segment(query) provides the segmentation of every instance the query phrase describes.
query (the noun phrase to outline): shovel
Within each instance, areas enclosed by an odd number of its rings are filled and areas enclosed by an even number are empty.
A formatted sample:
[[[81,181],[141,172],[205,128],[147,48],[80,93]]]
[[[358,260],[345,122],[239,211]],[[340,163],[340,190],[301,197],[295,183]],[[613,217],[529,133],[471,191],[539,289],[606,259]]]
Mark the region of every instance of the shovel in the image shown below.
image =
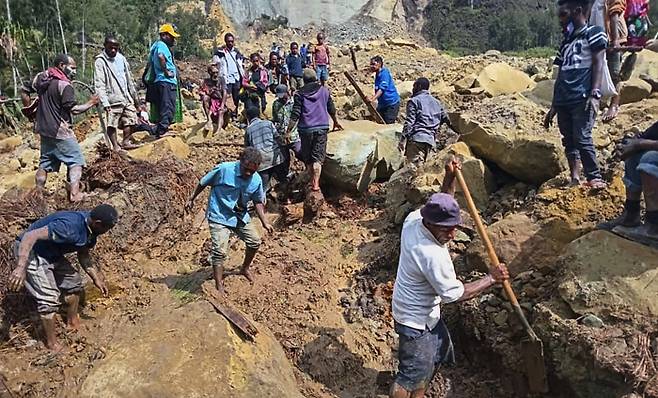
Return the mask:
[[[545,367],[542,342],[538,337],[530,325],[518,302],[515,294],[511,286],[510,282],[507,280],[503,282],[503,287],[506,294],[521,322],[528,336],[527,338],[521,341],[521,351],[528,378],[528,385],[531,392],[540,393],[548,392],[547,376]],[[497,267],[500,263],[470,193],[460,169],[455,169],[455,175],[466,200],[468,209],[476,225],[477,230],[485,245],[492,267]]]

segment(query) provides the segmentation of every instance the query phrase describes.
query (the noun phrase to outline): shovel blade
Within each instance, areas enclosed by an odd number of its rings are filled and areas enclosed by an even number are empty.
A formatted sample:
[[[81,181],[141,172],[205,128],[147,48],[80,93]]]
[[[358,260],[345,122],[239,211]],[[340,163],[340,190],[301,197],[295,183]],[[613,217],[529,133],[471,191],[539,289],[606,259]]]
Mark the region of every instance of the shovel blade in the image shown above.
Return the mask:
[[[548,385],[543,350],[543,345],[540,339],[526,339],[521,341],[521,351],[528,378],[528,386],[530,391],[536,393],[544,393],[548,392]]]

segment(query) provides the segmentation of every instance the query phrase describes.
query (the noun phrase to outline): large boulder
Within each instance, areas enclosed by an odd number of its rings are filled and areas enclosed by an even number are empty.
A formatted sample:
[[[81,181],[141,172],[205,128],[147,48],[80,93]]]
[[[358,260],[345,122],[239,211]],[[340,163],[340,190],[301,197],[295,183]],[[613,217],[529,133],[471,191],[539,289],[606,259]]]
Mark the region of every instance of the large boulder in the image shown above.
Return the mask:
[[[621,82],[620,87],[620,104],[626,104],[640,101],[650,96],[652,91],[652,85],[649,83],[639,78],[632,78],[627,81]]]
[[[411,97],[413,92],[413,89],[414,81],[401,81],[403,82],[396,83],[396,87],[401,98],[402,100],[407,99]]]
[[[546,110],[520,96],[490,98],[482,101],[478,107],[461,113],[450,114],[452,124],[465,143],[469,146],[475,155],[495,163],[502,169],[521,181],[533,184],[540,184],[561,173],[567,166],[558,132],[552,131],[545,131],[542,126],[542,118]]]
[[[458,142],[433,155],[423,164],[417,168],[412,165],[408,165],[394,173],[386,186],[386,207],[402,212],[394,218],[397,223],[403,221],[405,213],[422,205],[430,195],[440,191],[445,172],[444,166],[448,159],[454,155],[462,161],[462,172],[467,183],[472,196],[477,207],[482,210],[486,208],[489,202],[489,196],[495,188],[495,182],[492,174],[482,161],[474,157],[467,145],[462,142]],[[460,205],[465,209],[466,203],[460,188],[458,188],[455,196]]]
[[[397,148],[399,137],[395,134],[403,128],[399,124],[383,125],[364,120],[358,121],[341,121],[344,131],[330,133],[328,137],[327,154],[322,171],[322,178],[324,182],[340,189],[355,192],[364,192],[375,179],[388,179],[399,167],[402,162],[402,156]]]
[[[514,213],[487,227],[489,236],[494,246],[499,259],[507,264],[512,276],[533,269],[548,269],[554,267],[555,261],[563,249],[574,237],[557,219],[544,223],[533,221],[528,215],[521,213]],[[486,272],[490,263],[482,240],[478,236],[468,248],[465,257],[466,264],[472,269],[476,269]]]
[[[22,137],[19,135],[15,135],[2,139],[0,139],[0,153],[10,152],[11,151],[22,144]]]
[[[110,398],[129,397],[139,398],[156,397],[287,397],[302,398],[297,388],[292,368],[279,344],[262,328],[254,343],[247,342],[237,335],[232,326],[205,301],[197,301],[184,306],[168,307],[153,309],[142,317],[135,327],[123,331],[118,337],[118,341],[109,350],[106,358],[95,366],[83,383],[77,397],[106,397]]]
[[[614,313],[618,315],[625,314],[630,316],[643,315],[654,317],[658,316],[658,283],[651,282],[658,280],[658,250],[625,239],[605,231],[594,231],[569,244],[563,254],[559,266],[565,271],[563,280],[559,286],[560,295],[576,314],[592,313],[604,319]]]
[[[655,79],[658,75],[658,53],[651,51],[642,51],[637,54],[637,59],[631,74],[631,78],[639,78],[643,75],[646,75]]]
[[[538,82],[534,88],[523,93],[524,96],[532,101],[537,104],[543,107],[550,107],[552,103],[554,91],[555,80],[549,79],[547,80],[543,80]]]
[[[181,138],[176,136],[177,137],[166,137],[146,144],[136,149],[129,151],[129,156],[134,159],[154,162],[170,156],[173,156],[179,159],[186,159],[190,153],[190,148]]]
[[[482,87],[489,96],[497,96],[503,94],[509,94],[518,93],[533,88],[535,83],[528,75],[521,71],[513,68],[509,65],[505,63],[500,62],[491,64],[484,68],[480,73],[474,83],[476,87]]]

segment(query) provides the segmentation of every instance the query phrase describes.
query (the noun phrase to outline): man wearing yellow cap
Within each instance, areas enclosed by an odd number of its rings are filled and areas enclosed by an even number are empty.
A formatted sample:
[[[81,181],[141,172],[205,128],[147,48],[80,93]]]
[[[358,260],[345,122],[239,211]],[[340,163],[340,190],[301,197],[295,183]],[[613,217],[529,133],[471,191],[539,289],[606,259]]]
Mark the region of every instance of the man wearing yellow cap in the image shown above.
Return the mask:
[[[150,49],[149,62],[152,69],[152,74],[154,78],[152,94],[150,100],[156,105],[159,114],[159,118],[154,131],[155,136],[159,138],[166,134],[170,125],[173,122],[176,109],[177,91],[177,70],[173,60],[173,56],[171,50],[175,43],[175,39],[181,36],[176,31],[175,26],[167,23],[161,26],[159,30],[160,39],[155,42]]]

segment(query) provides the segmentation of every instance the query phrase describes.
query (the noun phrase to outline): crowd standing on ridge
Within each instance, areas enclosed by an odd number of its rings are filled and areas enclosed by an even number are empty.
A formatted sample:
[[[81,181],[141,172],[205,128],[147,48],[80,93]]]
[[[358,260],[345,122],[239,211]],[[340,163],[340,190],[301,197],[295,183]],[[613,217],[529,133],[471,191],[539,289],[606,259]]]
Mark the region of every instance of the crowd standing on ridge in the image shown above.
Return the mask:
[[[232,122],[244,128],[244,148],[238,160],[219,163],[201,179],[184,208],[192,212],[196,198],[209,187],[206,215],[212,244],[209,258],[217,290],[224,295],[223,273],[231,234],[237,235],[246,245],[241,274],[253,282],[251,265],[261,245],[261,237],[249,214],[254,211],[264,230],[274,232],[264,208],[274,184],[290,184],[292,162],[296,159],[304,164],[309,177],[308,194],[321,191],[320,180],[330,132],[342,130],[331,94],[331,51],[324,34],[318,32],[315,43],[292,42],[286,47],[273,43],[266,61],[257,51],[247,58],[236,48],[236,36],[227,32],[222,47],[215,49],[199,91],[207,129],[217,135]],[[80,178],[85,159],[72,129],[72,114],[82,113],[99,104],[107,121],[107,134],[114,150],[123,152],[137,147],[130,139],[135,131],[147,131],[156,139],[171,135],[170,126],[181,119],[180,78],[172,50],[180,36],[174,24],[161,25],[158,39],[151,46],[142,80],[146,87],[145,102],[139,98],[129,64],[120,51],[120,43],[112,34],[106,37],[103,50],[95,57],[94,94],[85,104],[77,105],[73,85],[77,63],[67,54],[58,55],[50,68],[38,74],[24,91],[23,100],[41,140],[41,156],[35,182],[42,191],[49,173],[58,171],[63,162],[68,170],[67,187],[71,202],[81,201]],[[456,174],[462,164],[453,157],[447,162],[441,192],[431,195],[424,206],[408,215],[402,228],[399,259],[392,301],[395,330],[399,337],[398,372],[390,393],[392,398],[422,397],[440,364],[454,362],[450,334],[441,317],[440,305],[470,299],[510,277],[504,263],[477,281],[464,284],[457,277],[448,248],[462,222],[459,207],[454,198]],[[637,0],[558,0],[558,17],[565,36],[554,63],[559,68],[551,107],[543,123],[548,129],[556,115],[573,185],[581,185],[581,172],[585,177],[584,186],[595,191],[607,188],[597,162],[592,132],[602,100],[611,99],[602,121],[614,120],[619,110],[619,83],[629,75],[637,53],[645,43],[641,32],[649,3]],[[102,204],[91,211],[58,211],[31,224],[15,243],[16,267],[9,280],[12,291],[24,286],[35,301],[44,328],[48,348],[59,351],[54,318],[63,293],[68,326],[79,327],[77,311],[83,279],[63,255],[75,251],[83,268],[103,294],[108,294],[102,273],[88,255],[99,237],[120,221],[116,209]],[[622,216],[600,226],[641,242],[658,243],[658,122],[638,137],[620,143],[620,154],[625,163],[626,200]],[[437,145],[437,133],[442,126],[453,129],[446,108],[430,91],[430,80],[417,76],[400,131],[399,149],[407,162],[419,166],[429,158]],[[370,58],[369,72],[374,74],[373,92],[368,98],[385,123],[392,124],[400,120],[401,99],[391,72],[380,55]],[[270,121],[264,116],[268,94],[274,94]],[[641,195],[645,195],[645,224],[641,223]],[[35,102],[28,97],[34,92],[39,98]]]

